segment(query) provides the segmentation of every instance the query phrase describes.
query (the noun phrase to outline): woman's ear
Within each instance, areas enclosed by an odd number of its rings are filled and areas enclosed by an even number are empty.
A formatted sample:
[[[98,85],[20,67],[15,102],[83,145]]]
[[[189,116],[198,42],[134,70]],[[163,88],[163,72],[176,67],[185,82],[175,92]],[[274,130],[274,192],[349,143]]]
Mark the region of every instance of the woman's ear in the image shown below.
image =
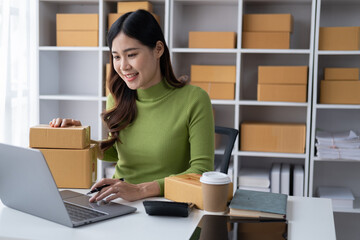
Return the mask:
[[[164,43],[161,41],[157,41],[156,44],[154,51],[156,55],[157,58],[160,58],[164,52]]]

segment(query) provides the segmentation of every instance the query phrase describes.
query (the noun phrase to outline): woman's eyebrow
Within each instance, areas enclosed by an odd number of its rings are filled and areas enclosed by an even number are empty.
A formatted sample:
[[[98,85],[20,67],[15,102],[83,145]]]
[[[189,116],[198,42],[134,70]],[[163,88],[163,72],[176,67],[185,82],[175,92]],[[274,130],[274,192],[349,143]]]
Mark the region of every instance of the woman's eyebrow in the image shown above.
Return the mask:
[[[125,53],[133,50],[137,50],[140,48],[128,48],[122,51]],[[115,51],[113,51],[111,52],[116,54],[119,52]]]

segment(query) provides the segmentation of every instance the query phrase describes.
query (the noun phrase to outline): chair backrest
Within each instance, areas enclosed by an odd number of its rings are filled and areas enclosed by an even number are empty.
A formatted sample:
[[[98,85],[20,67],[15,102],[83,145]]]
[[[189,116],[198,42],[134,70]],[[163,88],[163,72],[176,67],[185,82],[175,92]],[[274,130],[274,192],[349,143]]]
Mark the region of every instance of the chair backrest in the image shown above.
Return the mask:
[[[239,132],[239,131],[233,128],[223,127],[219,126],[215,126],[215,133],[226,137],[228,139],[227,140],[223,156],[222,156],[220,164],[220,172],[225,173],[227,174],[231,157],[231,156],[235,141]]]

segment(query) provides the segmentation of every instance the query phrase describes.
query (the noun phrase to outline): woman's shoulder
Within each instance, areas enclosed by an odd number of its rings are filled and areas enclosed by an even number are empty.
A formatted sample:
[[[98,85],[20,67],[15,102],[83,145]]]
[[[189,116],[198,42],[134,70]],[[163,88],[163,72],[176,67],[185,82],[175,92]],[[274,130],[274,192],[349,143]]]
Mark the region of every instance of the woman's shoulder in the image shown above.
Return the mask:
[[[206,91],[199,87],[194,85],[188,84],[181,88],[183,93],[184,94],[188,95],[190,97],[198,99],[199,98],[204,98],[209,99],[208,93]]]

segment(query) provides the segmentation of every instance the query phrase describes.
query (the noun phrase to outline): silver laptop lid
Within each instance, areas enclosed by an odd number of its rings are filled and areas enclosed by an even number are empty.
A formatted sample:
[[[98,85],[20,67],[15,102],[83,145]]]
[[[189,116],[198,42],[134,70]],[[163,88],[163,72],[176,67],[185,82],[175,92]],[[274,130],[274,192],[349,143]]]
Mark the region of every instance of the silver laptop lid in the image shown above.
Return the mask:
[[[39,217],[71,227],[73,226],[62,200],[47,164],[40,150],[17,147],[0,143],[0,198],[4,205]]]

